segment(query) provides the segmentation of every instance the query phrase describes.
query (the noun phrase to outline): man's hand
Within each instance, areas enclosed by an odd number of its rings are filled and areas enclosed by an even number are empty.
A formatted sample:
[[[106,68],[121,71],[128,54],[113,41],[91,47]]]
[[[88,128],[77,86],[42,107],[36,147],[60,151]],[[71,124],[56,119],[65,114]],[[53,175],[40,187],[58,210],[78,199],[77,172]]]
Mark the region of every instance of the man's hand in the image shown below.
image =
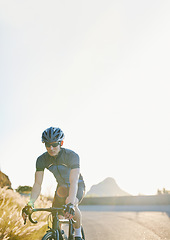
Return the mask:
[[[33,207],[28,205],[28,203],[22,210],[22,217],[24,221],[24,226],[26,223],[27,217],[30,213],[31,214]]]
[[[66,208],[64,212],[65,212],[64,217],[68,219],[72,219],[75,214],[75,212],[74,205],[71,203],[67,204],[66,203]]]

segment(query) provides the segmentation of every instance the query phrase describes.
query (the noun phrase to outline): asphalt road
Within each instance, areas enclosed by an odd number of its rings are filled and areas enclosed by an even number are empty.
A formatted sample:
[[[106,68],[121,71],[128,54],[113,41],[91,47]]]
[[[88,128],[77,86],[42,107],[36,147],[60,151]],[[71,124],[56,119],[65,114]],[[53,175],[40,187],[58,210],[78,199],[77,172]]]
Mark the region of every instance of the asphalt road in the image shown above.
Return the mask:
[[[170,206],[136,206],[116,206],[118,207],[110,206],[80,206],[82,212],[83,218],[83,224],[86,235],[86,240],[147,240],[170,240]]]

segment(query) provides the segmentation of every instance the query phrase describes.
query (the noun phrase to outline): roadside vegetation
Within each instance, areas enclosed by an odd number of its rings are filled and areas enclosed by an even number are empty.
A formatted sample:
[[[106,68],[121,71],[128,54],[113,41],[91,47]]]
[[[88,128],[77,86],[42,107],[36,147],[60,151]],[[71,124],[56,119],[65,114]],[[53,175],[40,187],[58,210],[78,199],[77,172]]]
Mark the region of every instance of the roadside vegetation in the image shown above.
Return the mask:
[[[18,192],[14,192],[13,190],[5,188],[0,188],[0,240],[9,240],[7,239],[14,240],[25,240],[36,239],[38,240],[42,238],[47,229],[47,219],[48,213],[42,213],[40,212],[34,213],[33,218],[37,220],[38,222],[37,224],[33,224],[29,222],[29,219],[26,224],[25,226],[21,215],[22,209],[26,204],[28,201],[28,197],[21,196]],[[46,199],[45,197],[41,196],[40,196],[38,200],[36,202],[35,207],[47,207],[51,206],[51,202]]]

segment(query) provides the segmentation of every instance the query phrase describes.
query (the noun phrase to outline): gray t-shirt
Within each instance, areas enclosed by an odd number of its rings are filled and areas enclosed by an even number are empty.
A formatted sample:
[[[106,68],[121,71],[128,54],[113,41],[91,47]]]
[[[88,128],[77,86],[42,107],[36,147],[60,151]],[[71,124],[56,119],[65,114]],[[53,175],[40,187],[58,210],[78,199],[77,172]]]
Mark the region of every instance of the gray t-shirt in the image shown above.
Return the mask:
[[[78,154],[71,150],[63,148],[62,147],[57,157],[50,156],[48,153],[48,152],[43,153],[42,155],[37,158],[36,165],[36,171],[44,171],[45,168],[52,172],[57,181],[59,185],[65,184],[70,185],[69,178],[71,169],[80,168],[80,163]],[[84,183],[82,175],[80,173],[79,182],[80,183]]]

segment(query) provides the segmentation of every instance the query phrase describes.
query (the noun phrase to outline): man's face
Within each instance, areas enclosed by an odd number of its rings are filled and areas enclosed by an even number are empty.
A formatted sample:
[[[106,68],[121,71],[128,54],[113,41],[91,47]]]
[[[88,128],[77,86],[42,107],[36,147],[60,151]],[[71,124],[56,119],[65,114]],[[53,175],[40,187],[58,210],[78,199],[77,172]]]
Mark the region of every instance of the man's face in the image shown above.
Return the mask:
[[[59,154],[57,153],[59,153],[61,148],[59,143],[58,146],[57,143],[58,142],[53,142],[49,144],[47,143],[45,144],[47,151],[48,152],[50,156],[55,156]],[[55,146],[56,144],[57,146]]]

